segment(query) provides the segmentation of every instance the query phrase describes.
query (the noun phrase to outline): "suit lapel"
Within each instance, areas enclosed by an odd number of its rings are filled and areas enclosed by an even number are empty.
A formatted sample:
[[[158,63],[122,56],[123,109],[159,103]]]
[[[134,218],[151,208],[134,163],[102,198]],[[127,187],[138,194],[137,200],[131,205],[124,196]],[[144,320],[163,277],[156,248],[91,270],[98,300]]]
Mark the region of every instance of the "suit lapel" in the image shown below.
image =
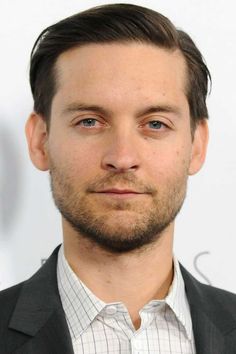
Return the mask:
[[[196,350],[196,354],[220,354],[224,353],[224,338],[222,334],[207,315],[200,309],[192,305],[190,308],[191,309],[191,313]]]
[[[228,334],[233,333],[236,327],[236,322],[229,311],[227,311],[224,307],[215,297],[216,290],[199,282],[181,266],[181,271],[184,279],[186,291],[191,313],[196,350],[197,354],[231,354],[235,353],[236,341],[235,337],[228,345]],[[231,344],[234,348],[231,352]]]
[[[10,352],[16,354],[65,354],[73,354],[72,345],[69,332],[61,302],[57,286],[57,278],[56,273],[58,247],[48,260],[38,272],[30,279],[24,283],[14,311],[9,324],[9,330],[14,330],[11,334],[11,343],[9,343]],[[18,334],[14,341],[14,333]],[[19,333],[23,333],[20,338]]]
[[[13,353],[16,354],[32,354],[30,353],[39,354],[73,354],[73,350],[70,337],[67,329],[63,312],[55,312],[37,334],[28,341],[22,346]]]

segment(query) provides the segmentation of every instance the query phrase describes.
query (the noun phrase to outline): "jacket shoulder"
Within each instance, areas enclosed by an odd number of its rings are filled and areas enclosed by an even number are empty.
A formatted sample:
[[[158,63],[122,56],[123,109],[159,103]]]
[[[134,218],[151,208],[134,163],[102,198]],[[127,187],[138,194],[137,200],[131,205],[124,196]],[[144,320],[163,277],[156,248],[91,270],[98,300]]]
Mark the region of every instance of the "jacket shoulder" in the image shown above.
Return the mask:
[[[233,293],[229,291],[218,288],[213,286],[200,283],[199,282],[201,289],[202,293],[212,302],[216,302],[220,304],[229,310],[234,310],[235,313],[236,311],[236,294]]]
[[[220,315],[228,314],[236,320],[236,294],[219,288],[211,285],[207,285],[202,283],[196,279],[181,265],[181,270],[184,280],[185,284],[186,292],[190,305],[198,307],[200,305],[204,308],[206,312],[210,313],[215,316]]]

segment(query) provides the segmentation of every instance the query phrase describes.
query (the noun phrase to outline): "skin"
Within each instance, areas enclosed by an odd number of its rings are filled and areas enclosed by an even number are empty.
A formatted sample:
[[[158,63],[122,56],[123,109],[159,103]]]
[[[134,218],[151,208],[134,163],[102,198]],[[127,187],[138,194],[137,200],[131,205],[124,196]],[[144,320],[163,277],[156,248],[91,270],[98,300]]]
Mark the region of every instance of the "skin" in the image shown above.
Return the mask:
[[[185,90],[186,84],[186,64],[179,50],[170,51],[146,44],[133,43],[123,44],[104,44],[106,45],[93,44],[72,49],[60,55],[56,64],[58,79],[58,88],[52,102],[50,128],[49,132],[42,116],[34,112],[30,115],[26,127],[26,132],[31,159],[37,168],[51,173],[55,199],[64,198],[74,213],[82,205],[87,220],[100,220],[103,227],[100,231],[115,240],[126,240],[133,238],[134,224],[143,231],[152,210],[159,219],[169,215],[167,206],[173,204],[176,208],[181,207],[185,194],[188,176],[198,172],[205,159],[208,137],[208,130],[205,118],[198,124],[192,138],[191,132],[189,108]],[[117,252],[102,246],[75,230],[67,219],[62,217],[63,232],[65,255],[71,267],[84,283],[101,299],[106,302],[124,302],[129,312],[135,329],[139,328],[140,324],[139,310],[152,299],[162,299],[167,295],[173,276],[173,246],[174,220],[148,243],[135,249]],[[78,109],[78,103],[88,106],[95,105],[103,109],[88,108]],[[155,110],[148,112],[148,108],[156,106]]]

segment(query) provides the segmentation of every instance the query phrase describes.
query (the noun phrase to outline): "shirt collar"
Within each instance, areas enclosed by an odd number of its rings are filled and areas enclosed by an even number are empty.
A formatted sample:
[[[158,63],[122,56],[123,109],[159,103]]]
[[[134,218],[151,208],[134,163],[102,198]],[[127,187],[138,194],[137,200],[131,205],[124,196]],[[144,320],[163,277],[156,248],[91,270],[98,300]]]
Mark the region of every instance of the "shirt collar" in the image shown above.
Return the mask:
[[[103,310],[107,305],[107,304],[95,296],[86,286],[73,271],[69,265],[64,255],[63,246],[59,249],[58,258],[57,275],[59,292],[61,299],[63,308],[65,312],[70,331],[73,337],[76,338],[80,335]],[[185,291],[184,283],[177,258],[174,258],[174,276],[173,281],[167,296],[164,300],[152,300],[149,304],[160,302],[165,302],[171,309],[180,323],[184,327],[187,336],[190,341],[193,337],[192,324],[189,306]]]
[[[58,255],[57,275],[59,292],[64,310],[65,312],[70,331],[74,338],[76,338],[88,327],[98,314],[102,311],[106,304],[95,296],[85,285],[78,277],[73,271],[67,261],[64,255],[63,246],[61,246]]]
[[[171,308],[177,318],[184,328],[186,332],[188,339],[192,340],[193,336],[192,323],[189,304],[187,298],[185,290],[185,286],[178,260],[174,256],[174,275],[172,284],[170,288],[167,296],[165,300],[167,305]]]

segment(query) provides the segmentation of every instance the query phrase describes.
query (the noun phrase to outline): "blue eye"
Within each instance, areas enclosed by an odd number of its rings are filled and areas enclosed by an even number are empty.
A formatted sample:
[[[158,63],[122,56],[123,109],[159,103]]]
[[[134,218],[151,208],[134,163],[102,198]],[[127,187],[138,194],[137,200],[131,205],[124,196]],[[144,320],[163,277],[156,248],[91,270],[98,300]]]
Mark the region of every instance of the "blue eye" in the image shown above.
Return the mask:
[[[163,123],[159,121],[151,121],[149,122],[148,123],[150,128],[155,129],[157,130],[162,128],[163,127]]]
[[[84,126],[85,127],[94,127],[97,121],[96,119],[88,118],[89,119],[84,119],[79,122],[79,124]]]

